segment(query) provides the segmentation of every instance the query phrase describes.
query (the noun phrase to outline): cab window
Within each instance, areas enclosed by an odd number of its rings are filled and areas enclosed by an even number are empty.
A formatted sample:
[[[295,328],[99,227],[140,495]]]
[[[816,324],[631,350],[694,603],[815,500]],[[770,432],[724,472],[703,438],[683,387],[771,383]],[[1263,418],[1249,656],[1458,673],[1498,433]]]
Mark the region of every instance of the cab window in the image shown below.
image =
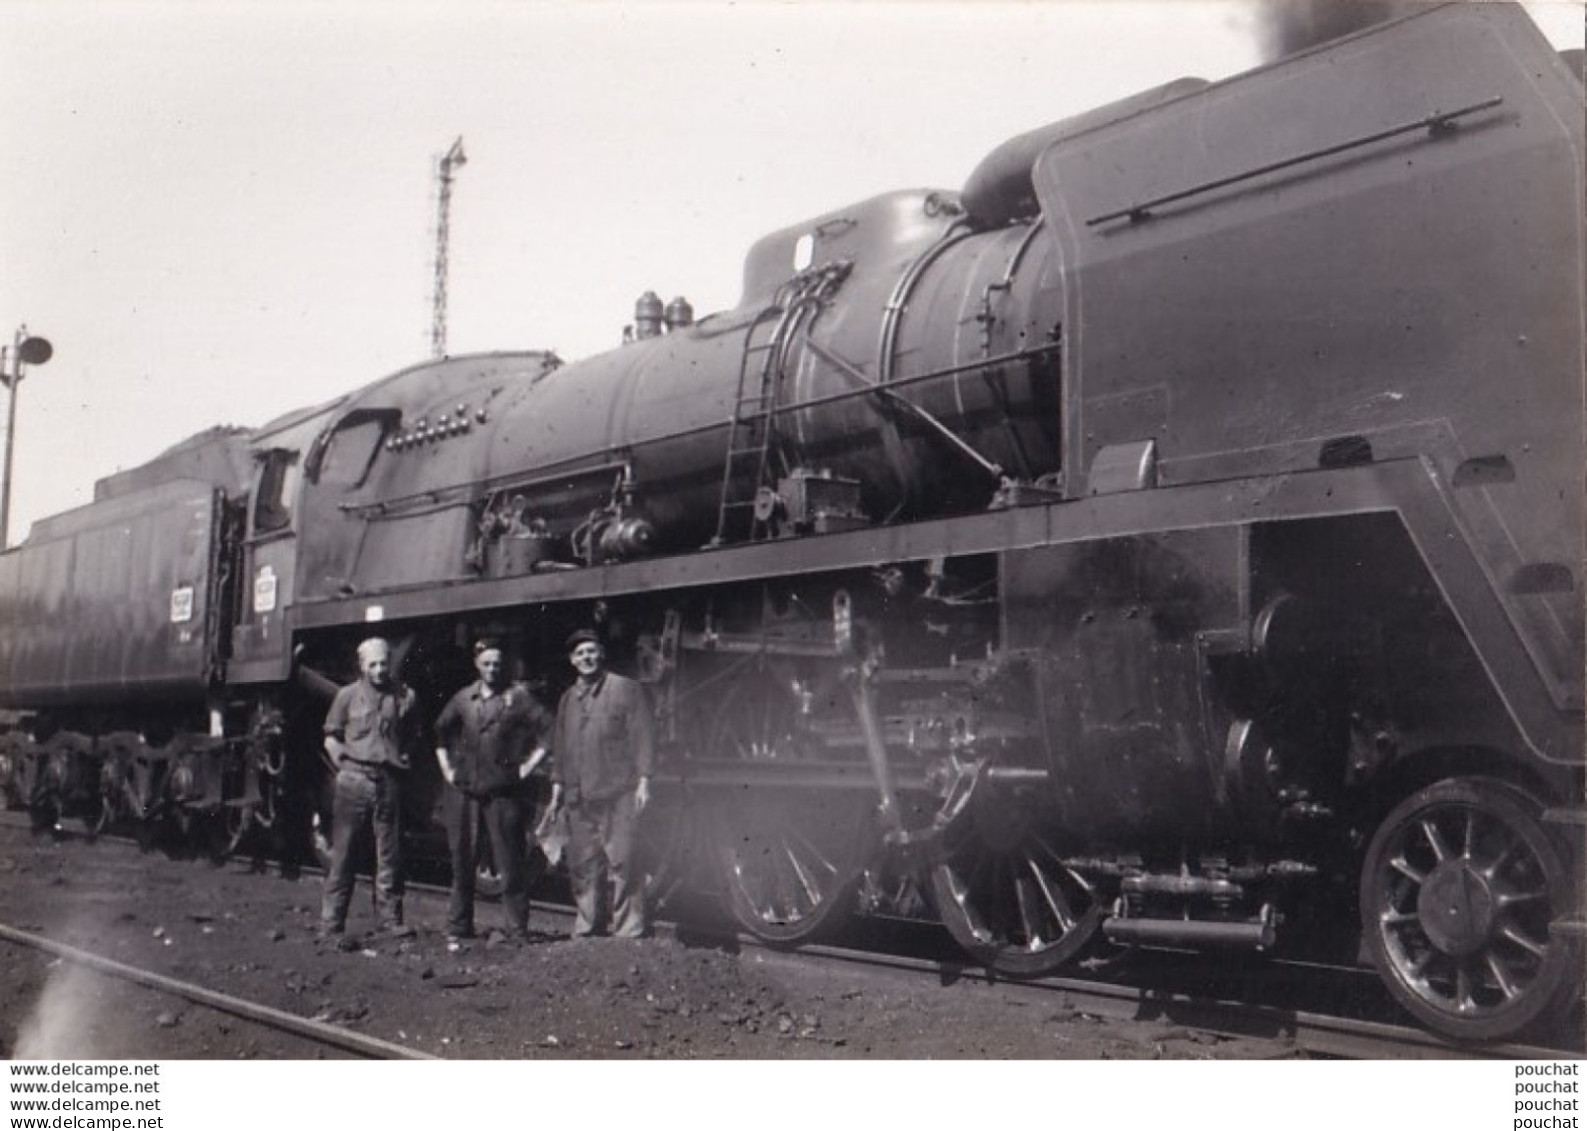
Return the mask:
[[[384,438],[387,421],[379,418],[366,418],[358,422],[345,424],[330,437],[319,463],[317,482],[323,485],[353,488],[362,485]]]
[[[289,528],[292,520],[292,507],[296,494],[300,472],[297,452],[280,449],[264,452],[253,506],[253,534],[264,534]]]

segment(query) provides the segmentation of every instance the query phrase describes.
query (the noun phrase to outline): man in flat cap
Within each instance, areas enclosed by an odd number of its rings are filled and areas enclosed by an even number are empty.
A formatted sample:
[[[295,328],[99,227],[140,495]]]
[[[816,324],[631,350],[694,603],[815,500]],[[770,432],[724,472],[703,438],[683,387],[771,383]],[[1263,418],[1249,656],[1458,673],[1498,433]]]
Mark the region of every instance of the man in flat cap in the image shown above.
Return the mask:
[[[326,872],[320,929],[322,936],[342,940],[354,884],[354,842],[366,824],[373,827],[376,852],[375,895],[382,929],[398,938],[412,935],[413,929],[404,925],[403,908],[404,881],[401,854],[401,796],[416,735],[416,694],[394,676],[389,642],[374,636],[357,645],[360,679],[339,689],[324,721],[324,749],[337,770],[333,793],[331,862]]]
[[[482,639],[474,644],[473,659],[478,679],[455,693],[436,720],[436,756],[447,785],[444,816],[452,864],[452,878],[446,931],[450,942],[474,935],[474,887],[482,840],[487,838],[502,881],[506,935],[516,941],[526,940],[529,904],[527,859],[522,807],[522,783],[545,756],[544,740],[553,722],[550,712],[521,684],[508,684],[501,645],[493,639]]]
[[[606,670],[603,646],[594,630],[582,629],[571,634],[566,646],[578,679],[562,696],[553,733],[553,811],[566,803],[569,822],[569,867],[577,908],[573,938],[599,934],[603,926],[603,890],[611,883],[610,932],[616,937],[642,938],[647,928],[641,880],[634,859],[636,820],[649,800],[654,757],[651,710],[642,685]]]

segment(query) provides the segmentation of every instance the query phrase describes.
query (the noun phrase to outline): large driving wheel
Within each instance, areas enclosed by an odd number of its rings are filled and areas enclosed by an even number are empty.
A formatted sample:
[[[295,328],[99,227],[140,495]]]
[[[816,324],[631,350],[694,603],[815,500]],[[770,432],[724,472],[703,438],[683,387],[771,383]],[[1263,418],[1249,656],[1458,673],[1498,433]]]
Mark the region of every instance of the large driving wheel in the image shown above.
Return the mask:
[[[874,796],[863,791],[812,791],[756,785],[726,793],[716,801],[714,827],[727,905],[735,921],[748,933],[767,941],[788,945],[809,941],[833,929],[853,911],[853,892],[876,843]],[[771,766],[821,759],[824,747],[800,720],[800,688],[791,669],[772,664],[743,673],[725,694],[707,748],[711,758]]]
[[[875,840],[870,819],[873,807],[858,798],[776,793],[735,799],[720,814],[718,825],[727,901],[735,921],[747,932],[767,941],[790,945],[810,941],[838,927],[853,911],[853,893]]]
[[[999,974],[1021,979],[1049,975],[1076,957],[1095,936],[1101,923],[1102,904],[1088,881],[1065,865],[1026,806],[1006,796],[982,793],[973,801],[969,820],[954,836],[944,859],[932,872],[932,889],[939,916],[954,940],[978,961]]]
[[[1520,789],[1492,779],[1467,778],[1441,781],[1409,797],[1389,814],[1372,840],[1365,858],[1360,895],[1362,924],[1369,951],[1392,995],[1426,1026],[1458,1039],[1487,1040],[1510,1036],[1551,1015],[1553,1009],[1574,1000],[1582,976],[1578,947],[1568,939],[1551,935],[1550,924],[1573,908],[1578,894],[1563,852],[1540,822],[1541,805]]]

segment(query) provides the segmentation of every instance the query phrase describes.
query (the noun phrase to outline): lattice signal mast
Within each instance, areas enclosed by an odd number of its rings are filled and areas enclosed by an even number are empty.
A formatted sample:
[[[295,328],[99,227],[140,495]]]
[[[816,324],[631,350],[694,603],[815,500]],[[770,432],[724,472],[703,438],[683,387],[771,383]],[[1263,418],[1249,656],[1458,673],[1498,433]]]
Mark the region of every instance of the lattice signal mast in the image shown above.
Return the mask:
[[[455,170],[467,163],[460,135],[439,162],[438,176],[439,182],[437,238],[435,265],[432,328],[432,356],[436,358],[445,357],[447,350],[447,299],[449,220],[452,184],[455,177]]]

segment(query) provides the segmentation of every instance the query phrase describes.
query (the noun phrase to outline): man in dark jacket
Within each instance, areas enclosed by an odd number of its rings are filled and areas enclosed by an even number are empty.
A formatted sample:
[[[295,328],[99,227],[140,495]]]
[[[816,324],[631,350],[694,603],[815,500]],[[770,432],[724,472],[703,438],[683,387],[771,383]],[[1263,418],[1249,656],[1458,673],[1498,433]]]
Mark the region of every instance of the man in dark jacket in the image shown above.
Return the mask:
[[[376,902],[383,930],[404,937],[414,932],[403,924],[403,878],[401,855],[401,794],[415,737],[415,693],[393,676],[390,646],[379,637],[364,640],[357,648],[361,679],[338,690],[324,722],[324,748],[337,771],[333,793],[331,861],[326,873],[320,930],[325,937],[342,938],[354,884],[354,842],[366,823],[373,826],[376,851]]]
[[[553,811],[566,802],[569,822],[569,868],[577,906],[573,937],[596,935],[602,927],[602,893],[608,882],[612,885],[610,928],[614,936],[634,938],[645,935],[646,921],[641,878],[634,867],[635,825],[649,799],[654,757],[651,712],[644,689],[636,682],[606,671],[604,650],[594,631],[582,628],[568,639],[569,659],[579,678],[561,699],[554,732]]]
[[[489,838],[492,855],[502,879],[506,934],[519,941],[526,939],[529,908],[521,784],[546,755],[543,741],[553,722],[550,714],[524,686],[507,683],[502,648],[493,640],[481,640],[474,646],[474,663],[479,679],[455,693],[436,720],[437,758],[449,788],[445,800],[445,821],[452,863],[452,877],[447,926],[449,941],[463,940],[474,934],[474,888],[482,835]]]

